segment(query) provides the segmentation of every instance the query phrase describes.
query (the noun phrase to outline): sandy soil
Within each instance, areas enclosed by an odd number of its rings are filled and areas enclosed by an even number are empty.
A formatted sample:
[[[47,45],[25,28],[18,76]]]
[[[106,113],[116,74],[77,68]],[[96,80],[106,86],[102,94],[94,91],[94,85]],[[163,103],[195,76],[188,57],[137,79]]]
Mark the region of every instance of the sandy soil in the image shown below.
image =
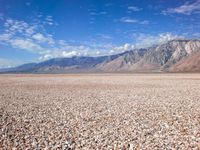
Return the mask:
[[[0,149],[77,149],[160,149],[200,149],[200,74],[136,74],[132,75],[120,74],[103,74],[99,75],[0,75]]]

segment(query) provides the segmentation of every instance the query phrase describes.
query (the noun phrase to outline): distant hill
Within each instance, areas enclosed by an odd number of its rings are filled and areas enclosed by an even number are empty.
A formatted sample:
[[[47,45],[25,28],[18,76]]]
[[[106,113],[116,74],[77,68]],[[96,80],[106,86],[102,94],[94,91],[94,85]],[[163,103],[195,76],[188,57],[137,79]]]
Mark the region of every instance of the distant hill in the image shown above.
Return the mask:
[[[91,57],[83,57],[61,58],[56,58],[52,59],[39,63],[34,63],[22,65],[17,67],[8,69],[5,69],[1,72],[14,73],[76,73],[107,72],[153,72],[170,71],[174,72],[185,71],[193,72],[200,71],[200,40],[188,40],[179,39],[175,40],[172,40],[166,43],[146,48],[135,49],[118,54],[109,56]]]

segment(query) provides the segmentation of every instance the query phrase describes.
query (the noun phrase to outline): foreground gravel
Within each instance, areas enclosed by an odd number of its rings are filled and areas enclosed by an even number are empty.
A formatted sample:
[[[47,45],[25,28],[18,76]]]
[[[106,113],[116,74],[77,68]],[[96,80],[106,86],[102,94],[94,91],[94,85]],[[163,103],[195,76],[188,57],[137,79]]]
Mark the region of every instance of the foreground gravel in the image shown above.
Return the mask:
[[[200,149],[200,74],[136,74],[132,75],[120,74],[116,75],[108,74],[100,75],[0,75],[0,149],[72,149],[112,149],[116,150],[121,149],[137,150],[142,149],[170,149]]]

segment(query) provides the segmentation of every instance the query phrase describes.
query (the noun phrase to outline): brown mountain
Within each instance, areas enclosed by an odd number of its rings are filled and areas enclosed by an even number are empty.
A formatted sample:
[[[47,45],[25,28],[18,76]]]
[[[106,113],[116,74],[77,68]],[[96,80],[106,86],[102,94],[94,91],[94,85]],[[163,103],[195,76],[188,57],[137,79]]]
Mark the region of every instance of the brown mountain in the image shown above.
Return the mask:
[[[200,41],[198,40],[173,40],[166,43],[144,49],[138,49],[128,52],[113,60],[99,65],[98,66],[101,70],[109,72],[121,72],[119,71],[137,72],[141,71],[144,72],[148,72],[157,71],[155,72],[161,71],[165,71],[184,58],[196,53],[196,52],[200,50]]]
[[[150,47],[147,48],[135,49],[122,53],[114,55],[109,56],[91,57],[82,57],[62,58],[58,58],[52,59],[39,63],[31,64],[27,64],[17,67],[5,70],[2,72],[13,72],[18,73],[22,72],[27,73],[65,73],[98,72],[149,72],[172,71],[200,71],[200,65],[199,61],[200,57],[200,40],[192,40],[179,39],[175,40],[172,40],[168,42]]]
[[[199,72],[200,70],[200,49],[199,51],[194,53],[189,56],[184,58],[171,67],[170,66],[169,71],[174,72]]]
[[[135,64],[141,60],[147,51],[147,49],[135,49],[131,51],[128,51],[124,53],[118,57],[110,61],[108,61],[101,63],[94,67],[97,67],[95,68],[104,72],[131,72],[133,69]]]

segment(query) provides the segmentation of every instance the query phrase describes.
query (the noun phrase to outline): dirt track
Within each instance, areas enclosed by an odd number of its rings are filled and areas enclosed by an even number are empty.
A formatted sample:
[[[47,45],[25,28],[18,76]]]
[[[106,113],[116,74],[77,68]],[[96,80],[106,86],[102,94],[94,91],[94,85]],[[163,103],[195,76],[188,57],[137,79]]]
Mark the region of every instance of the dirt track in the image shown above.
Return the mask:
[[[24,149],[28,148],[37,149],[109,149],[181,149],[200,149],[200,74],[136,74],[132,75],[120,74],[114,75],[110,74],[102,75],[0,75],[0,149],[10,149],[15,148]]]

